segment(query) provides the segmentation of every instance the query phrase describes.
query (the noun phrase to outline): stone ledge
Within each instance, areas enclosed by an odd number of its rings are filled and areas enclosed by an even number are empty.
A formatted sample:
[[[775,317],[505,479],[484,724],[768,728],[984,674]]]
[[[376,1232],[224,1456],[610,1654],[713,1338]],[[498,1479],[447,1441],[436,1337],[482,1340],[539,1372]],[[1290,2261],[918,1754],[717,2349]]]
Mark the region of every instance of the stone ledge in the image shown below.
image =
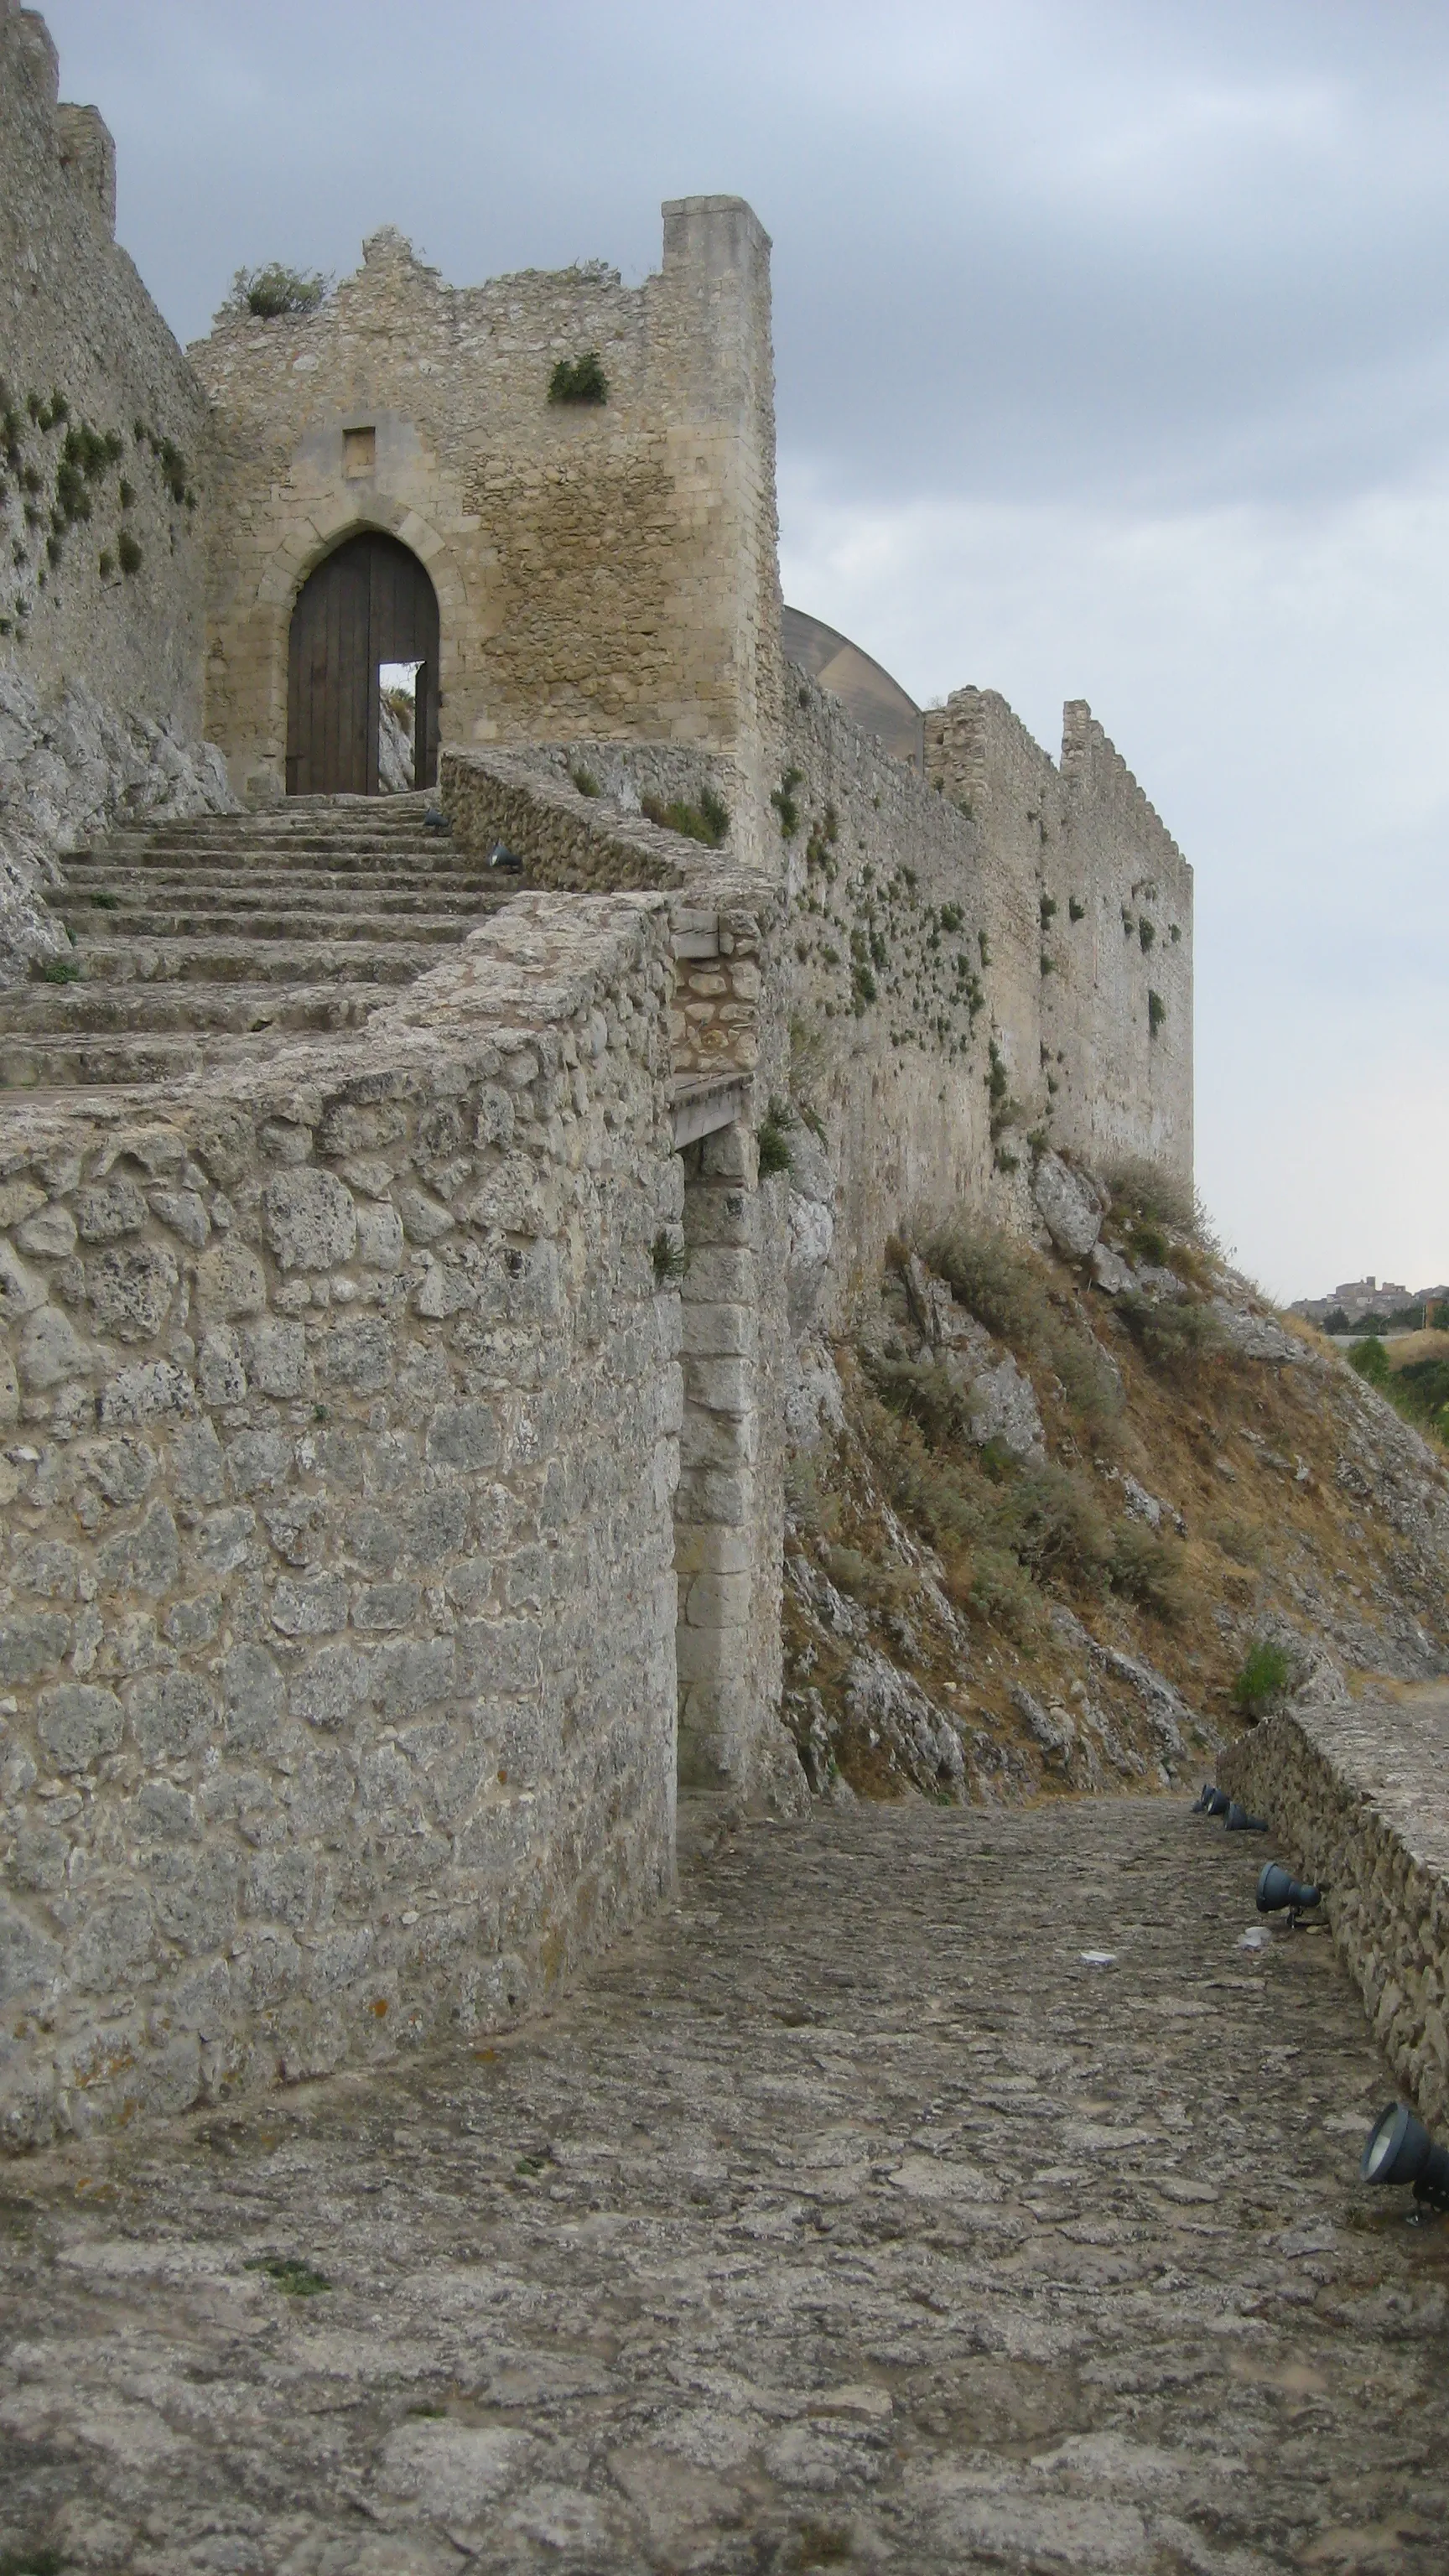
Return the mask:
[[[1280,1714],[1240,1740],[1218,1764],[1220,1785],[1272,1823],[1286,1858],[1326,1889],[1325,1909],[1336,1947],[1361,1994],[1375,2033],[1397,2077],[1431,2125],[1449,2120],[1449,2024],[1444,2007],[1449,1976],[1449,1690],[1438,1690],[1403,1705],[1369,1703]]]

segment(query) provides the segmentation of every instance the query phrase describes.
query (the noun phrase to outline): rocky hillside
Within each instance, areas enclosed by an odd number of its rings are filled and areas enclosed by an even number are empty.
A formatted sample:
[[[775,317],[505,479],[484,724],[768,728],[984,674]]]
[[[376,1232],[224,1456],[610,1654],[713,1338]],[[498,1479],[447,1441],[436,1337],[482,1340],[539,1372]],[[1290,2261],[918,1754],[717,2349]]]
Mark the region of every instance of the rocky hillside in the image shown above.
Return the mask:
[[[1047,1154],[1035,1166],[1036,1248],[960,1220],[927,1240],[892,1245],[888,1271],[859,1302],[848,1336],[802,1344],[786,1539],[786,1715],[813,1786],[823,1792],[984,1800],[1201,1778],[1223,1738],[1296,1696],[1330,1700],[1424,1682],[1449,1671],[1449,1481],[1443,1457],[1311,1329],[1281,1316],[1224,1262],[1196,1213],[1150,1170],[1126,1170],[1103,1184]]]

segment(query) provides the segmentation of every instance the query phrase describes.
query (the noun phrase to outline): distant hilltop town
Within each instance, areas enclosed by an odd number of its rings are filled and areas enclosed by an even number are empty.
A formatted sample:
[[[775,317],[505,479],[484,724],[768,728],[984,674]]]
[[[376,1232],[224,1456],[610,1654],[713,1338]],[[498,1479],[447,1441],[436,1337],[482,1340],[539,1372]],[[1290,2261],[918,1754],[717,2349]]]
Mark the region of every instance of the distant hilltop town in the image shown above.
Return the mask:
[[[1289,1310],[1330,1332],[1358,1330],[1366,1325],[1393,1325],[1403,1329],[1425,1328],[1432,1321],[1449,1322],[1449,1285],[1442,1284],[1412,1291],[1400,1283],[1378,1282],[1373,1275],[1338,1285],[1328,1296],[1295,1301]]]

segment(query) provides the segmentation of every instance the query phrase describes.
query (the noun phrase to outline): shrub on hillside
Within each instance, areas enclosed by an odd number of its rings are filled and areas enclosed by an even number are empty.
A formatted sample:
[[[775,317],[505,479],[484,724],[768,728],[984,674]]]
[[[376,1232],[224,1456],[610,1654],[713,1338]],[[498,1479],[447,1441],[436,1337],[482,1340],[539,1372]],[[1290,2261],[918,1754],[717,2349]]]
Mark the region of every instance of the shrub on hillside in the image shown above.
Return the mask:
[[[1377,1335],[1370,1335],[1352,1345],[1348,1354],[1349,1363],[1366,1382],[1382,1390],[1387,1387],[1392,1374],[1387,1350],[1383,1341]]]
[[[1109,1575],[1112,1588],[1122,1596],[1171,1623],[1184,1613],[1186,1600],[1181,1549],[1139,1521],[1128,1518],[1119,1523],[1112,1537]]]
[[[1061,1383],[1070,1411],[1083,1426],[1099,1436],[1120,1412],[1122,1400],[1116,1371],[1087,1326],[1054,1302],[1043,1265],[1028,1249],[1001,1233],[960,1217],[924,1241],[923,1256],[948,1283],[961,1305],[1021,1357],[1049,1365]]]
[[[1165,1377],[1181,1379],[1192,1374],[1200,1363],[1222,1348],[1222,1326],[1209,1305],[1191,1296],[1155,1300],[1129,1293],[1118,1299],[1116,1311],[1154,1371]]]

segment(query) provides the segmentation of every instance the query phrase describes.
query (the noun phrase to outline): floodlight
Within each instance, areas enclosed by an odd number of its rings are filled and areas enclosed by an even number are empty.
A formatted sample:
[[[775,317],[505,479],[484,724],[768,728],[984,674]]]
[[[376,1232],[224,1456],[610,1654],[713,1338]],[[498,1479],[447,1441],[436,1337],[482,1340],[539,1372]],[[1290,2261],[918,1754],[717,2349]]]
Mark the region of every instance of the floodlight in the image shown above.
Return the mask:
[[[1374,2185],[1412,2185],[1416,2203],[1437,2211],[1449,2212],[1449,2150],[1435,2145],[1408,2104],[1390,2104],[1378,2117],[1365,2144],[1360,2163],[1361,2180]]]
[[[1226,1794],[1211,1784],[1205,1784],[1198,1800],[1190,1812],[1207,1814],[1211,1816],[1226,1815],[1231,1802]]]
[[[1225,1830],[1266,1833],[1270,1830],[1267,1821],[1250,1816],[1238,1802],[1229,1802],[1225,1818]]]
[[[503,841],[494,842],[487,855],[486,864],[489,869],[516,873],[522,871],[524,863],[522,859],[510,850]]]
[[[1318,1885],[1297,1882],[1281,1865],[1271,1863],[1264,1866],[1257,1883],[1256,1900],[1258,1911],[1266,1914],[1286,1911],[1291,1929],[1301,1913],[1315,1909],[1320,1905],[1323,1891]]]

